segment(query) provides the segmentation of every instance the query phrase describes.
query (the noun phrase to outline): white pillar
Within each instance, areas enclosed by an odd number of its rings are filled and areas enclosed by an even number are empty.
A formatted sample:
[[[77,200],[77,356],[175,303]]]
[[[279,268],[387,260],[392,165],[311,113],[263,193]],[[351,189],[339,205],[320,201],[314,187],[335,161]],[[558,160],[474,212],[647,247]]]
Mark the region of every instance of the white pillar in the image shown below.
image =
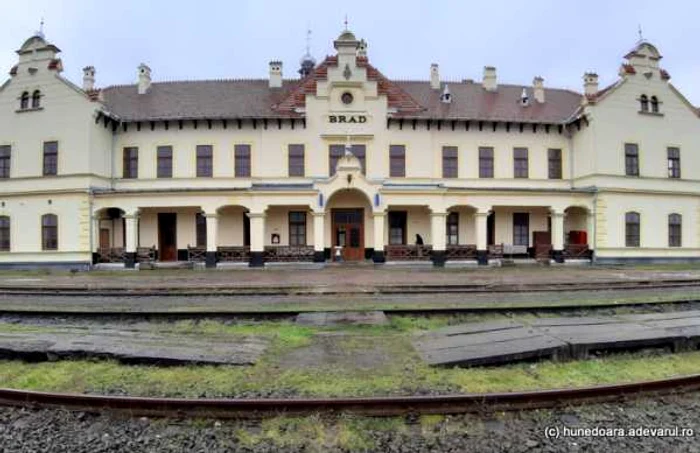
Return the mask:
[[[551,223],[551,237],[553,250],[557,250],[559,251],[563,250],[564,242],[564,213],[560,211],[552,210],[550,211]]]
[[[564,212],[552,209],[550,210],[551,226],[551,236],[553,255],[554,260],[559,263],[563,263],[564,261],[563,251],[564,245]]]
[[[435,251],[444,251],[446,248],[446,222],[447,212],[433,212],[431,215],[431,233],[432,249]]]
[[[206,252],[216,252],[218,243],[218,222],[219,216],[216,214],[205,214],[206,222],[206,231],[207,235],[206,240]]]
[[[447,212],[431,212],[431,237],[432,247],[431,258],[435,266],[444,266],[446,258],[445,259],[446,253],[445,254],[446,246],[446,222]]]
[[[137,249],[138,245],[138,214],[130,214],[125,216],[126,240],[126,247],[125,251],[128,253],[135,253]]]
[[[487,227],[488,211],[479,211],[474,214],[475,222],[476,242],[477,250],[482,251],[487,250],[488,246]]]
[[[596,221],[595,216],[590,210],[587,214],[587,241],[589,249],[594,250],[596,243],[595,237],[596,231],[596,227],[595,223]]]
[[[314,262],[319,263],[325,263],[325,258],[324,248],[325,244],[325,212],[316,212],[312,212],[314,229]]]
[[[325,212],[312,212],[313,219],[314,237],[314,252],[324,252],[325,226]]]
[[[205,214],[206,224],[206,249],[205,266],[208,268],[216,268],[217,258],[218,230],[218,214]]]
[[[265,213],[260,212],[256,213],[248,213],[250,221],[250,261],[249,263],[250,267],[260,267],[264,266],[264,258],[263,254],[264,250],[265,220]]]
[[[374,245],[373,261],[376,263],[381,263],[385,262],[384,248],[385,246],[385,229],[386,213],[382,211],[373,213],[373,225]]]
[[[93,219],[93,234],[92,232],[93,241],[92,245],[93,247],[93,252],[97,251],[99,249],[100,245],[100,226],[101,220],[99,216],[95,216]]]
[[[125,232],[126,239],[125,250],[125,268],[134,268],[136,260],[136,253],[138,245],[138,213],[124,215],[125,221],[124,226],[126,231]]]

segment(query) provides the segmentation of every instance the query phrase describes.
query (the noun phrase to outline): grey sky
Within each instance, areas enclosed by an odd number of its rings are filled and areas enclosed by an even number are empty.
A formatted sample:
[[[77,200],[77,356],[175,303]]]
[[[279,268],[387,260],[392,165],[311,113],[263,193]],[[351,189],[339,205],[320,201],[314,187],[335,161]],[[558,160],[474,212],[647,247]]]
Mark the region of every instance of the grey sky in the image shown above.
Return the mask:
[[[118,2],[39,0],[4,2],[0,16],[0,69],[6,74],[17,59],[14,52],[39,26],[40,17],[44,16],[46,38],[61,48],[66,77],[80,84],[84,65],[96,66],[98,86],[135,83],[137,65],[143,61],[152,68],[154,81],[223,78],[266,78],[270,59],[283,59],[285,77],[296,77],[299,59],[304,52],[306,27],[313,29],[311,51],[318,61],[333,52],[332,41],[342,31],[344,14],[348,14],[351,31],[368,41],[370,62],[390,78],[428,80],[430,62],[438,62],[443,80],[480,79],[483,65],[496,65],[500,82],[530,84],[536,74],[545,78],[545,85],[582,90],[581,75],[588,70],[597,71],[603,85],[614,81],[623,55],[636,44],[638,24],[642,25],[645,38],[657,46],[663,55],[662,66],[672,75],[672,83],[696,105],[700,105],[700,55],[697,50],[697,38],[700,27],[700,1],[607,0],[569,1],[541,0],[517,1],[429,1],[407,0],[392,2],[361,0],[333,2],[327,0],[202,2],[123,0]]]

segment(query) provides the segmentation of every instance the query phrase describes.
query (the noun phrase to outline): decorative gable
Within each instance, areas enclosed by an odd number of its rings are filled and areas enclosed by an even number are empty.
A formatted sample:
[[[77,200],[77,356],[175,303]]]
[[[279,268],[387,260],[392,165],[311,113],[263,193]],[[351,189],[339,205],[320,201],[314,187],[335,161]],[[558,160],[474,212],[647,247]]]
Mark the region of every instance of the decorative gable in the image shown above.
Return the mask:
[[[425,108],[421,105],[399,86],[388,79],[369,63],[366,57],[357,57],[357,67],[365,68],[367,72],[367,80],[376,82],[378,95],[386,95],[389,109],[394,109],[398,113],[413,113],[425,110]],[[272,109],[281,112],[296,113],[305,108],[307,94],[315,95],[317,91],[317,82],[328,80],[328,67],[338,67],[338,56],[329,56],[321,63],[291,91],[285,99]]]

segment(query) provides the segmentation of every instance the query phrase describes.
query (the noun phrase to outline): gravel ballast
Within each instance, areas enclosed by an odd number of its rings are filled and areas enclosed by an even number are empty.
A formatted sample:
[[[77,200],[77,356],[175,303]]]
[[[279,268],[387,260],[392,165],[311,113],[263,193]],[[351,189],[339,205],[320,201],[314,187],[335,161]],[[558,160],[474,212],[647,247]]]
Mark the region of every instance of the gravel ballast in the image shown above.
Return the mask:
[[[363,419],[341,416],[331,419],[315,417],[271,425],[265,421],[163,420],[66,412],[59,410],[33,410],[0,408],[0,452],[229,452],[337,452],[358,451],[381,452],[596,452],[700,452],[699,436],[673,437],[635,436],[631,437],[589,437],[549,438],[545,436],[545,427],[570,428],[682,428],[700,431],[700,421],[697,416],[700,405],[700,394],[695,394],[631,401],[621,404],[604,404],[554,410],[509,413],[440,417],[416,417],[389,423],[384,419]],[[341,427],[356,426],[355,432],[349,432]]]

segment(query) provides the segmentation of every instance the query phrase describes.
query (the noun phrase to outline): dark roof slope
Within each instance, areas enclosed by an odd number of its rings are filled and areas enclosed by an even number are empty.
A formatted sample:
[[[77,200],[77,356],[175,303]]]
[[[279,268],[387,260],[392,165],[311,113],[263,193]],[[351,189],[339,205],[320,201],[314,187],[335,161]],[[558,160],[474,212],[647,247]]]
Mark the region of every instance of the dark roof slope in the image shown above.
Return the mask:
[[[272,107],[287,96],[288,92],[299,84],[299,81],[284,81],[282,88],[270,89],[267,80],[215,80],[211,81],[197,81],[153,83],[146,94],[138,95],[137,85],[113,86],[102,90],[104,102],[108,109],[126,121],[136,121],[194,119],[268,118],[291,117],[290,113],[278,113]]]
[[[394,84],[399,86],[414,99],[427,109],[416,114],[397,116],[424,118],[447,119],[466,119],[490,121],[560,123],[570,118],[581,104],[581,95],[569,90],[546,88],[545,93],[545,102],[540,104],[534,98],[532,87],[513,85],[499,85],[494,93],[486,90],[479,84],[472,82],[463,82],[447,83],[452,99],[452,103],[442,103],[440,98],[445,82],[440,90],[432,90],[428,82],[398,81]],[[522,106],[521,99],[523,88],[527,90],[530,101],[528,106]]]
[[[125,121],[144,121],[194,119],[276,118],[304,117],[295,109],[304,107],[306,94],[311,93],[318,80],[327,74],[327,64],[320,64],[316,71],[303,80],[284,81],[282,88],[270,89],[267,80],[227,80],[153,83],[146,94],[139,96],[136,85],[114,86],[101,90],[106,108]],[[389,99],[389,106],[396,110],[391,116],[399,118],[463,119],[493,121],[554,123],[563,123],[572,117],[580,105],[582,96],[572,91],[560,89],[545,89],[545,102],[541,104],[534,99],[531,87],[525,87],[530,97],[530,105],[524,108],[520,102],[523,86],[509,85],[499,85],[496,92],[486,91],[480,84],[472,82],[448,83],[453,102],[447,104],[440,101],[441,90],[431,89],[428,81],[390,81],[373,68],[367,67],[373,79],[378,81],[381,94],[386,94]]]

